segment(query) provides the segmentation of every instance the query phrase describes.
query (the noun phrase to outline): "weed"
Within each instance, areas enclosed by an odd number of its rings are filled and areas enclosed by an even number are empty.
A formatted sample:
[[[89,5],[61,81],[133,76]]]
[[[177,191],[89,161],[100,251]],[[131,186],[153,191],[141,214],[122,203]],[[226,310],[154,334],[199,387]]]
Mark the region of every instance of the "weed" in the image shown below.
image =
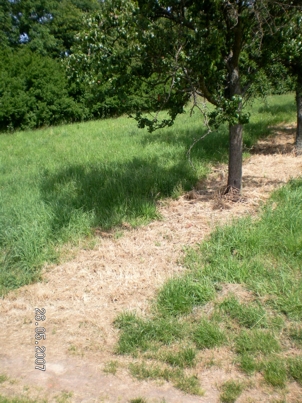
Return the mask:
[[[147,400],[144,398],[139,397],[137,398],[132,399],[128,402],[131,403],[147,403]]]
[[[110,361],[106,363],[103,370],[105,373],[109,373],[115,375],[117,371],[118,363],[118,361]]]
[[[7,375],[3,374],[1,374],[0,377],[0,384],[8,380],[9,379]]]
[[[218,328],[217,324],[211,322],[206,320],[202,320],[196,329],[194,336],[194,340],[198,348],[201,349],[211,348],[220,346],[225,343],[226,337],[222,331]]]
[[[68,349],[68,352],[71,354],[77,354],[77,347],[74,345],[70,345]]]
[[[239,397],[243,390],[243,385],[237,381],[232,380],[228,380],[230,381],[225,382],[221,387],[222,392],[220,396],[220,401],[224,403],[234,403],[238,397]]]
[[[178,183],[173,189],[171,196],[173,199],[177,199],[184,193],[184,189],[183,188],[182,183]]]
[[[122,314],[115,320],[115,325],[122,330],[118,343],[117,352],[121,354],[135,354],[138,350],[145,351],[150,347],[151,343],[155,341],[168,345],[182,337],[183,331],[182,326],[173,318],[167,319],[159,317],[160,318],[148,319],[144,320],[131,313],[125,313],[127,314]]]

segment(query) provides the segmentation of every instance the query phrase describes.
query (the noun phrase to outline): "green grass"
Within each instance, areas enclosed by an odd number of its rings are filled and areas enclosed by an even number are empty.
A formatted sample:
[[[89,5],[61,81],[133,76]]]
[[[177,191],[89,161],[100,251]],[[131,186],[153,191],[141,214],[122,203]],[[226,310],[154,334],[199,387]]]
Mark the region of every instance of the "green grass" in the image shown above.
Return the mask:
[[[197,350],[194,346],[184,345],[183,343],[178,345],[177,343],[173,344],[170,348],[166,346],[163,350],[162,346],[158,343],[153,343],[148,351],[143,354],[143,358],[156,360],[167,364],[173,367],[182,369],[187,368],[193,368],[196,366],[197,358]]]
[[[65,243],[75,243],[84,238],[93,236],[94,228],[117,229],[124,221],[136,226],[158,217],[156,203],[159,198],[176,197],[184,190],[192,189],[198,179],[206,175],[211,164],[228,159],[228,134],[225,125],[192,148],[191,159],[196,170],[189,164],[186,153],[193,141],[204,133],[200,114],[196,113],[191,117],[187,113],[179,117],[174,126],[151,134],[138,129],[134,121],[125,117],[81,124],[68,125],[40,130],[0,135],[0,295],[11,289],[39,280],[41,268],[44,262],[56,261],[60,254],[60,247]],[[270,133],[268,126],[283,121],[293,121],[295,117],[294,99],[293,94],[268,98],[268,106],[256,101],[252,108],[252,119],[245,131],[245,146],[250,147],[259,137]],[[296,295],[288,308],[294,307]]]
[[[176,367],[182,368],[189,367],[194,367],[196,363],[196,349],[189,347],[183,347],[183,348],[176,352],[169,352],[165,353],[161,359],[171,366]]]
[[[302,279],[301,275],[302,241],[301,229],[302,225],[302,213],[300,203],[302,193],[301,188],[301,180],[291,182],[288,186],[276,192],[264,209],[260,220],[255,222],[249,217],[238,221],[235,225],[217,229],[212,236],[210,241],[202,244],[199,250],[192,250],[187,256],[186,263],[193,271],[203,267],[202,271],[203,275],[214,283],[235,283],[244,284],[248,290],[261,297],[266,299],[266,307],[285,315],[288,319],[302,320]],[[235,248],[238,252],[235,256],[232,252]]]
[[[293,380],[302,385],[302,365],[301,354],[291,359],[292,347],[301,352],[302,306],[302,211],[301,207],[302,193],[302,178],[288,182],[286,186],[276,191],[262,208],[257,219],[248,217],[237,220],[227,226],[217,228],[207,240],[193,248],[187,250],[184,260],[187,270],[182,276],[168,280],[159,291],[152,305],[152,314],[144,319],[132,314],[122,313],[116,323],[120,329],[120,342],[126,342],[123,352],[160,362],[164,361],[168,366],[167,371],[185,368],[184,359],[167,358],[172,350],[175,357],[180,343],[194,351],[194,359],[187,368],[190,374],[198,362],[203,361],[203,351],[211,348],[214,359],[220,346],[230,353],[239,370],[248,378],[260,373],[266,383],[278,391],[286,387],[287,383]],[[220,294],[224,288],[224,284],[241,284],[245,299],[241,300],[242,296],[236,296],[230,292],[222,298]],[[221,401],[235,401],[238,390],[230,384],[221,394]]]
[[[241,368],[241,370],[245,372],[246,374],[250,375],[252,374],[259,369],[259,364],[257,360],[254,356],[247,353],[241,353],[239,357],[239,364]]]
[[[296,324],[292,326],[289,333],[290,338],[293,342],[297,344],[298,348],[300,346],[302,346],[302,327],[301,325],[299,326]]]

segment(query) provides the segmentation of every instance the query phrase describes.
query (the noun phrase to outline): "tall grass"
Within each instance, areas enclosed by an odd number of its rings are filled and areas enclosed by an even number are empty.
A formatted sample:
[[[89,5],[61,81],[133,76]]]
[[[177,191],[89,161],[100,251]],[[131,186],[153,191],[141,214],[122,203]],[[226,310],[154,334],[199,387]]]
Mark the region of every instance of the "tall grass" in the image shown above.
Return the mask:
[[[99,227],[106,229],[117,227],[125,221],[135,226],[158,217],[156,203],[158,199],[177,195],[180,189],[191,189],[199,178],[206,175],[212,163],[227,160],[228,138],[227,127],[222,127],[194,147],[191,157],[195,170],[189,164],[186,153],[192,142],[204,133],[201,116],[197,113],[190,117],[188,113],[181,116],[173,127],[151,134],[138,129],[134,121],[125,117],[81,124],[67,125],[39,130],[0,135],[0,294],[38,279],[40,269],[44,262],[53,261],[57,258],[60,245],[75,241],[92,233],[92,228]],[[252,107],[252,121],[246,128],[245,142],[248,147],[260,136],[268,133],[267,126],[283,121],[290,121],[295,118],[293,94],[280,97],[270,97],[266,106],[258,100]]]

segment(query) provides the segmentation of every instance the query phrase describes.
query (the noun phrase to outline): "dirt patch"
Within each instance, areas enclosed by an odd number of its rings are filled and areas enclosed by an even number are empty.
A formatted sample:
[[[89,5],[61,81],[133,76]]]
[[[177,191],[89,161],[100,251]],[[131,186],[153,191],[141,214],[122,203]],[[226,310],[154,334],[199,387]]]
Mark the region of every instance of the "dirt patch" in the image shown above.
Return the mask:
[[[131,378],[127,370],[128,358],[114,355],[114,349],[117,338],[117,331],[112,324],[118,313],[127,310],[134,310],[144,314],[149,311],[150,303],[160,285],[168,278],[184,271],[181,262],[185,247],[202,241],[215,227],[247,214],[256,214],[262,202],[267,199],[271,191],[302,173],[302,157],[295,157],[293,152],[294,126],[277,127],[276,135],[260,142],[254,147],[253,154],[243,165],[243,189],[242,200],[238,203],[222,198],[220,190],[225,185],[227,166],[218,165],[205,182],[199,182],[191,193],[176,200],[163,201],[158,208],[163,219],[137,229],[127,229],[126,222],[124,234],[119,240],[100,232],[93,250],[74,249],[74,259],[56,266],[52,265],[44,269],[43,282],[24,287],[11,293],[0,302],[0,374],[5,373],[9,378],[0,384],[0,394],[46,398],[51,402],[62,400],[64,396],[70,402],[127,402],[142,395],[149,402],[160,402],[162,398],[167,402],[218,402],[220,384],[232,378],[241,379],[242,375],[238,371],[229,353],[218,352],[215,357],[203,357],[202,362],[197,368],[198,376],[205,391],[204,397],[189,396],[177,390],[167,383],[149,382],[139,382]],[[47,372],[34,370],[35,330],[34,308],[46,308],[46,320],[43,325],[46,329],[47,339],[43,344],[46,348]],[[237,402],[267,402],[277,398],[268,387],[258,387],[256,381],[242,395]],[[302,394],[301,389],[294,382],[287,391],[287,402],[297,402]],[[104,374],[105,363],[115,360],[119,362],[116,375]]]

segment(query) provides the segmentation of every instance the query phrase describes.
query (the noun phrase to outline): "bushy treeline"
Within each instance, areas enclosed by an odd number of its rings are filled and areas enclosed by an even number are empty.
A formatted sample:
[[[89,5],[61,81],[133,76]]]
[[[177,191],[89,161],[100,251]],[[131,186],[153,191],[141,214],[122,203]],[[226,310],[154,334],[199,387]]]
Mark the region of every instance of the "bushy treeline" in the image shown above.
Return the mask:
[[[96,75],[93,81],[87,77],[91,65],[87,65],[87,69],[79,73],[79,69],[66,72],[65,62],[77,47],[76,34],[80,31],[84,37],[89,29],[89,17],[107,5],[103,0],[25,0],[19,1],[1,0],[0,5],[0,131],[12,131],[16,129],[36,128],[44,126],[116,116],[128,112],[137,112],[157,109],[161,103],[169,75],[162,74],[159,81],[148,73],[155,61],[149,54],[144,65],[143,72],[139,70],[139,63],[131,61],[132,55],[128,54],[126,71],[116,71],[113,83],[101,75]],[[259,93],[268,92],[268,86],[273,93],[281,93],[286,91],[292,83],[284,79],[284,71],[275,72],[271,68],[269,81],[265,75],[259,85]],[[123,39],[123,34],[114,40],[115,46],[119,47],[124,46],[129,53],[131,48],[128,37]],[[120,68],[118,55],[112,65],[105,67],[112,70]],[[136,75],[140,76],[140,82],[131,78],[128,61]],[[85,49],[86,56],[90,55],[90,46],[87,41]],[[127,91],[122,92],[126,84],[120,81],[127,81]],[[115,15],[113,15],[113,28],[115,29]],[[103,23],[99,21],[98,30]],[[165,108],[169,107],[166,101]],[[177,106],[177,110],[183,108]]]
[[[53,59],[49,56],[43,56],[36,52],[31,51],[29,47],[25,46],[14,50],[10,49],[3,50],[0,55],[0,131],[12,131],[16,129],[26,129],[92,119],[106,117],[123,113],[126,109],[119,103],[118,98],[109,95],[105,85],[100,84],[97,88],[84,84],[68,81],[64,67],[60,59]]]
[[[108,82],[104,82],[100,79],[97,83],[92,84],[78,77],[68,79],[64,65],[64,60],[70,54],[75,38],[75,34],[82,28],[84,17],[101,6],[102,1],[70,0],[59,1],[55,0],[28,0],[18,1],[2,0],[0,6],[0,131],[12,131],[16,129],[24,129],[107,117],[121,114],[129,110],[129,102],[121,101],[121,97],[116,95]],[[132,99],[130,105],[137,105],[136,99]]]

